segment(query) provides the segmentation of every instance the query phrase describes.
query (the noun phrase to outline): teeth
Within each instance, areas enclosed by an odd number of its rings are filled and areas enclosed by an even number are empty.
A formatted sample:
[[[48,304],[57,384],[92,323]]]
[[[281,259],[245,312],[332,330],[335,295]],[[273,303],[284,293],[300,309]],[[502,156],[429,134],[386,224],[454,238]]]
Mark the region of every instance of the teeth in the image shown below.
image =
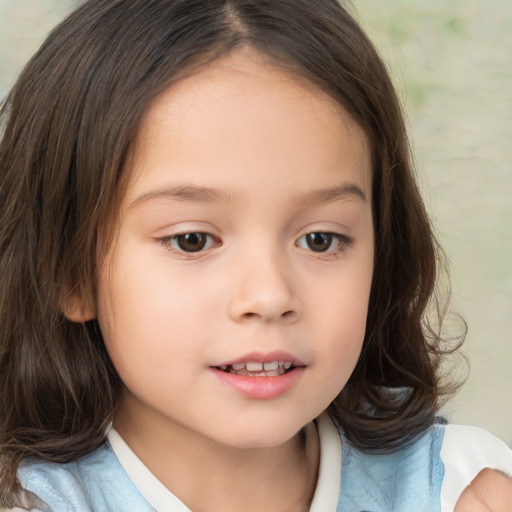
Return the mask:
[[[293,366],[292,362],[277,361],[263,363],[259,362],[243,362],[230,365],[223,365],[219,366],[220,370],[240,375],[253,376],[277,376],[282,375]]]
[[[274,370],[270,371],[265,371],[253,373],[248,373],[247,376],[254,377],[276,377],[280,375],[281,375],[278,371]],[[242,372],[238,374],[242,375]]]
[[[247,371],[252,372],[258,372],[262,370],[263,368],[263,363],[249,362],[245,364]]]

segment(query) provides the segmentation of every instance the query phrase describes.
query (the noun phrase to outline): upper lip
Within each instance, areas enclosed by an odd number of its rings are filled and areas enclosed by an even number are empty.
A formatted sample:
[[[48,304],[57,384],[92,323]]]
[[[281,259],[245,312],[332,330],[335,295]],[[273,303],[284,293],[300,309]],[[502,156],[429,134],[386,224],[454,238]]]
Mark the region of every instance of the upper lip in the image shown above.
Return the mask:
[[[304,366],[306,364],[293,355],[285,351],[273,351],[271,352],[252,352],[237,358],[221,362],[218,364],[212,365],[213,367],[228,366],[235,364],[252,362],[255,363],[270,363],[275,361],[282,362],[291,362],[295,367],[300,366]]]

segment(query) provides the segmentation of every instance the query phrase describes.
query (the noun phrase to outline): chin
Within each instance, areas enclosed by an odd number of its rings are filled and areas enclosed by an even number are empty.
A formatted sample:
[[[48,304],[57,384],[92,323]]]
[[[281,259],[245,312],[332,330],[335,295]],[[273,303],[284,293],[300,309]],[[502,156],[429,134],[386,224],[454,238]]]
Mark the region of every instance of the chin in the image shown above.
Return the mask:
[[[236,449],[257,449],[272,448],[280,446],[288,442],[292,439],[301,431],[305,424],[300,423],[295,425],[282,423],[277,420],[259,423],[258,422],[248,425],[243,423],[234,428],[229,428],[229,433],[225,431],[223,436],[223,444],[230,446]]]

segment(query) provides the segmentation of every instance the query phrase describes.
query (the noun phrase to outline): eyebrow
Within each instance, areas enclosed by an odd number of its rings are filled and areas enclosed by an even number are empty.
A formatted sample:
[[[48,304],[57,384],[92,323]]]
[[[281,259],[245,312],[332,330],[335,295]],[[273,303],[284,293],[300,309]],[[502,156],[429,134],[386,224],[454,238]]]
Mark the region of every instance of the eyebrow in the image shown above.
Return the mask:
[[[366,203],[367,199],[366,195],[360,187],[354,183],[346,182],[336,186],[315,190],[299,195],[298,202],[306,206],[328,203],[351,197],[357,198]]]
[[[214,203],[232,200],[234,194],[227,190],[194,185],[179,185],[175,186],[158,188],[139,195],[129,206],[129,209],[139,204],[154,200],[159,200],[163,199],[189,202],[210,203]],[[296,200],[300,204],[306,206],[329,203],[349,197],[354,197],[359,199],[364,202],[367,202],[367,197],[361,188],[353,183],[348,182],[335,186],[311,191],[306,193],[300,194]]]
[[[230,193],[213,188],[193,185],[176,185],[178,186],[164,187],[155,189],[140,195],[130,204],[130,208],[142,203],[152,200],[158,200],[163,199],[183,201],[193,202],[212,203],[219,202],[222,200],[227,200],[231,197]]]

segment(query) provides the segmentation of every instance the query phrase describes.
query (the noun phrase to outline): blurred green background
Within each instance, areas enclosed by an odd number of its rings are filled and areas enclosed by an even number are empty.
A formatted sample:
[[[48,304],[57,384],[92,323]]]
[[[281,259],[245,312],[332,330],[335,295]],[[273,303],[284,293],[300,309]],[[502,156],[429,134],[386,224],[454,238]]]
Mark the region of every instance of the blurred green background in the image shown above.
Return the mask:
[[[437,235],[451,262],[452,310],[462,315],[470,326],[463,350],[469,357],[471,367],[467,383],[444,410],[449,420],[483,426],[512,444],[512,0],[352,0],[350,7],[370,35],[390,68],[403,102],[410,129],[419,178]],[[74,0],[0,0],[0,96],[4,97],[24,63],[36,49],[50,28],[75,6]]]

